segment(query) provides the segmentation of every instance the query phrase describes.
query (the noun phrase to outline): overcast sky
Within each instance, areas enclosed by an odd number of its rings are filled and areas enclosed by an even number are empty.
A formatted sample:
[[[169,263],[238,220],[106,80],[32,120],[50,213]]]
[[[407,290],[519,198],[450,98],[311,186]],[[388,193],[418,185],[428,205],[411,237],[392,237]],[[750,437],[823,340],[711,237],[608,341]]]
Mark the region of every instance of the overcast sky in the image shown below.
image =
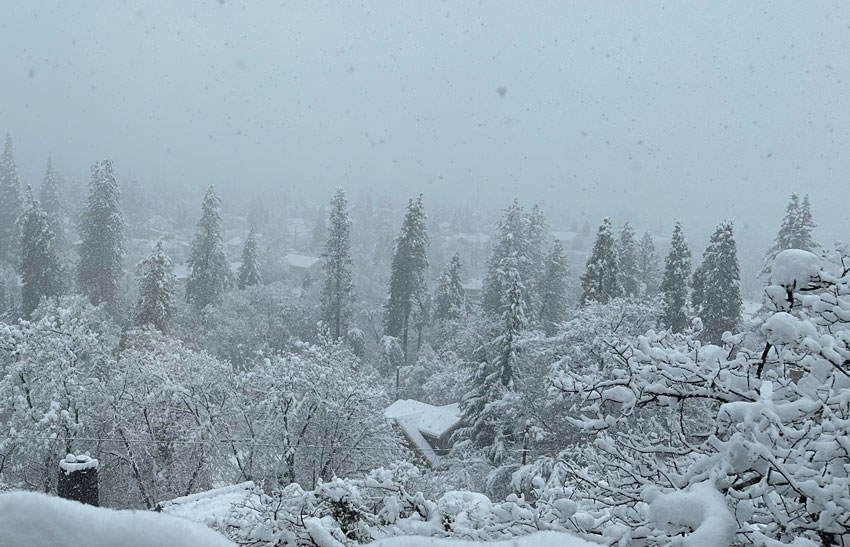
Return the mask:
[[[182,1],[63,1],[5,2],[0,25],[0,131],[12,133],[24,182],[39,181],[47,154],[67,176],[84,179],[93,160],[112,157],[121,176],[175,184],[262,185],[295,184],[327,195],[334,186],[387,188],[505,202],[516,193],[591,215],[630,216],[645,223],[679,218],[708,224],[725,217],[775,229],[790,191],[811,192],[816,216],[825,237],[850,236],[850,2],[813,2],[669,1],[665,2],[421,1],[362,2]]]

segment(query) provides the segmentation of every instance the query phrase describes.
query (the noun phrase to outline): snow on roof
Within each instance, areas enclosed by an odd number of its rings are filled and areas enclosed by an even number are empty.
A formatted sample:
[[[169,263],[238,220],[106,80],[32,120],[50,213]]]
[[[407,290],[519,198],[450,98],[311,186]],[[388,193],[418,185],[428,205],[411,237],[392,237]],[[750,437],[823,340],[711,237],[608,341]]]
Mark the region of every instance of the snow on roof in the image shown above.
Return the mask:
[[[439,463],[439,457],[423,435],[427,435],[434,438],[441,438],[457,426],[461,420],[459,404],[452,404],[441,406],[435,406],[415,400],[407,399],[396,401],[384,410],[384,415],[386,419],[395,421],[404,431],[406,435],[427,460],[433,465]]]
[[[235,484],[181,497],[160,503],[159,507],[163,513],[180,517],[209,526],[225,519],[234,505],[243,503],[247,500],[258,496],[255,490],[255,484],[251,481]]]
[[[293,253],[289,253],[283,257],[284,262],[289,266],[304,269],[308,269],[320,261],[319,258],[310,256]]]
[[[242,246],[246,238],[241,236],[234,236],[226,241],[226,245],[231,246]]]
[[[166,546],[197,547],[236,547],[233,543],[217,532],[199,524],[182,518],[148,511],[111,510],[34,492],[12,491],[0,495],[0,545],[36,547],[115,547],[157,547]]]
[[[462,282],[462,287],[466,290],[482,290],[483,286],[483,280],[476,278],[472,278],[463,283]]]

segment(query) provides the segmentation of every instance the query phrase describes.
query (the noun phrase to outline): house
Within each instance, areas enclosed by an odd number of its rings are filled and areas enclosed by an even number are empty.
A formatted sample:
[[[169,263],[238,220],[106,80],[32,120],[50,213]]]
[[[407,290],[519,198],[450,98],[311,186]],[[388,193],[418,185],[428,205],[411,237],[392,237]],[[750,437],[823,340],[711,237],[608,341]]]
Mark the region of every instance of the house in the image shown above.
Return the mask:
[[[407,399],[396,401],[384,410],[384,415],[388,422],[402,432],[411,448],[416,452],[430,465],[435,467],[439,465],[442,456],[448,453],[451,446],[450,439],[451,435],[461,423],[461,415],[458,403],[441,406],[435,406],[415,400]]]
[[[462,288],[464,289],[465,295],[467,300],[474,303],[479,303],[481,299],[483,286],[483,280],[478,278],[474,278],[462,283]]]
[[[323,261],[319,258],[295,253],[289,253],[283,257],[283,261],[289,269],[292,274],[299,279],[304,277],[308,273],[315,279],[321,273]]]

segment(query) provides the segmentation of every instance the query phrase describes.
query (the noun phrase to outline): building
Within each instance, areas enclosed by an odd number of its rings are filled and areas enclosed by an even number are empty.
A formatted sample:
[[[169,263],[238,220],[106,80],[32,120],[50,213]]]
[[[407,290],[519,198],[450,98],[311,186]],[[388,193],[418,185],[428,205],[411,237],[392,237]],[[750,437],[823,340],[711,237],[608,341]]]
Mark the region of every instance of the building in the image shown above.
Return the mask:
[[[435,406],[415,400],[407,399],[396,401],[384,410],[384,415],[391,425],[402,432],[410,448],[416,452],[430,465],[435,467],[439,465],[441,459],[451,448],[450,437],[461,423],[461,415],[458,403],[441,406]]]

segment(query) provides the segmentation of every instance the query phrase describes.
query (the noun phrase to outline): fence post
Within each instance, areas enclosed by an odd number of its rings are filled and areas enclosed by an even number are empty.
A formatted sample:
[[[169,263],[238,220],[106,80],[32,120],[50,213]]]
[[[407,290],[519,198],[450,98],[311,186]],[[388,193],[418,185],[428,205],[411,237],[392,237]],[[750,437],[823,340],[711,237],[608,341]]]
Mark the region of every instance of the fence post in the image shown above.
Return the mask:
[[[99,460],[91,458],[87,455],[79,455],[69,454],[58,463],[60,468],[57,492],[60,497],[77,501],[94,506],[99,506],[98,471]]]

